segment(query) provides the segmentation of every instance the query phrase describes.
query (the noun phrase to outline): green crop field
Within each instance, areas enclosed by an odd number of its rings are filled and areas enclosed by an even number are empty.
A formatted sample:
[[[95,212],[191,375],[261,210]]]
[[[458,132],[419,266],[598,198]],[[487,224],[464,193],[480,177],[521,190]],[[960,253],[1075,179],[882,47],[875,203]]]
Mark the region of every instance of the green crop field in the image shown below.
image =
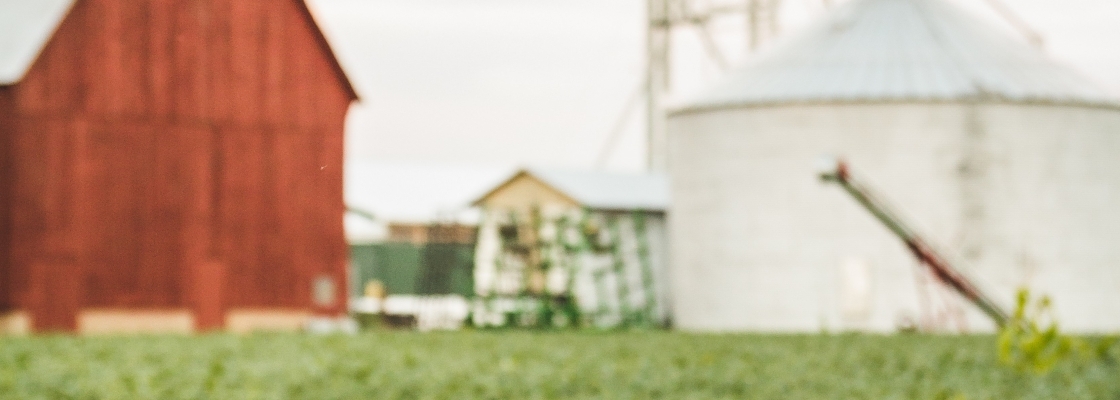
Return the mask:
[[[660,332],[587,333],[563,332],[465,332],[449,333],[374,332],[350,336],[318,336],[289,334],[126,337],[0,337],[0,398],[7,399],[509,399],[557,398],[784,399],[1120,399],[1120,366],[1104,362],[1063,364],[1044,376],[1015,372],[1000,365],[992,336],[753,335],[700,335]]]

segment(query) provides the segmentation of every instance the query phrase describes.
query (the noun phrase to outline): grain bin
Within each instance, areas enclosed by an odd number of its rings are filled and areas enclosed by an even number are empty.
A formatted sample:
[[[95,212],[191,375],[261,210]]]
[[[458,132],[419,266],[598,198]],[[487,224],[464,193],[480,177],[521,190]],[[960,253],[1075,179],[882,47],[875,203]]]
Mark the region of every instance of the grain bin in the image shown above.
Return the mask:
[[[835,10],[828,17],[672,111],[669,120],[671,195],[671,284],[675,324],[684,330],[741,331],[893,330],[913,320],[931,327],[983,330],[993,327],[978,313],[923,282],[916,263],[900,243],[840,190],[817,182],[813,161],[825,153],[843,156],[904,214],[1008,307],[1017,287],[1026,286],[1054,297],[1056,314],[1065,329],[1084,332],[1120,330],[1120,209],[1120,103],[1112,95],[1028,45],[940,0],[854,0]]]

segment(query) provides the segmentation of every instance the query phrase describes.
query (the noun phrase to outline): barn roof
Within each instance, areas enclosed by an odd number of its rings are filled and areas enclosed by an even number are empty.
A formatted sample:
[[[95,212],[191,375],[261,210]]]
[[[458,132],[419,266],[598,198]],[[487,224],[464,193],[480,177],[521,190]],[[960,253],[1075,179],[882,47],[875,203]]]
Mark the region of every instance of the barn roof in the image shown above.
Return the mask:
[[[1051,60],[1039,50],[1002,32],[942,0],[855,0],[841,6],[824,19],[758,59],[731,73],[721,82],[682,104],[675,112],[736,106],[797,103],[907,101],[951,101],[989,99],[1019,102],[1120,106],[1116,98],[1077,73]]]
[[[541,168],[527,168],[520,171],[475,201],[477,204],[520,176],[527,175],[537,179],[584,207],[600,210],[639,210],[662,211],[669,207],[669,186],[667,177],[660,174],[632,174]]]
[[[75,0],[0,0],[0,85],[9,85],[20,81],[59,25]]]
[[[76,0],[0,0],[0,86],[11,85],[21,81],[61,23]],[[358,99],[359,95],[343,68],[305,1],[298,0],[303,12],[316,29],[316,39],[323,48],[352,99]]]
[[[350,96],[352,100],[360,100],[361,96],[346,72],[333,48],[314,15],[306,0],[297,0],[305,16],[309,18],[311,24],[314,28],[313,30],[319,43],[323,48],[333,68]]]

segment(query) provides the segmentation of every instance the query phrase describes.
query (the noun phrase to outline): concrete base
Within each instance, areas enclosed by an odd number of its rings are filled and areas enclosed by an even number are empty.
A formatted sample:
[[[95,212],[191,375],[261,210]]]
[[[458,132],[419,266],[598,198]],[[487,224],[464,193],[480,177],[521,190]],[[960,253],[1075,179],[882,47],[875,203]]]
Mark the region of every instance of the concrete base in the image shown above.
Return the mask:
[[[193,332],[195,325],[193,313],[187,309],[145,310],[115,309],[87,309],[80,312],[77,317],[78,333],[83,334],[165,334],[169,333],[186,334]]]
[[[30,314],[24,311],[11,311],[13,312],[0,313],[0,335],[25,335],[31,332],[31,321]]]
[[[82,309],[77,316],[77,333],[83,335],[132,334],[189,334],[197,332],[194,313],[188,309]],[[294,309],[232,309],[225,314],[225,330],[234,333],[247,333],[265,331],[281,331],[294,332],[308,329],[313,316],[309,311]],[[24,335],[32,333],[32,316],[28,311],[16,310],[0,314],[0,335]],[[324,325],[320,322],[317,326]]]
[[[298,331],[304,328],[311,317],[309,312],[303,310],[287,309],[236,309],[226,312],[225,326],[228,331],[236,333],[249,333],[257,331]]]

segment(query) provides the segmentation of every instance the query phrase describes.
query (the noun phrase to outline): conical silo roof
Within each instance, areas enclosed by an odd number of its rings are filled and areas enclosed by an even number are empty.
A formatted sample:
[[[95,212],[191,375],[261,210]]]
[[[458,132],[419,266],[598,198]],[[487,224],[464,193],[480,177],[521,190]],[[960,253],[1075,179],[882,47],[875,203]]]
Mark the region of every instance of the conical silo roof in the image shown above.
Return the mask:
[[[935,102],[981,100],[1052,104],[1071,104],[1120,107],[1120,100],[1072,70],[1051,60],[1039,50],[1009,36],[962,10],[941,0],[853,0],[771,52],[729,74],[726,78],[680,105],[677,112],[741,106],[800,103],[919,101]]]

